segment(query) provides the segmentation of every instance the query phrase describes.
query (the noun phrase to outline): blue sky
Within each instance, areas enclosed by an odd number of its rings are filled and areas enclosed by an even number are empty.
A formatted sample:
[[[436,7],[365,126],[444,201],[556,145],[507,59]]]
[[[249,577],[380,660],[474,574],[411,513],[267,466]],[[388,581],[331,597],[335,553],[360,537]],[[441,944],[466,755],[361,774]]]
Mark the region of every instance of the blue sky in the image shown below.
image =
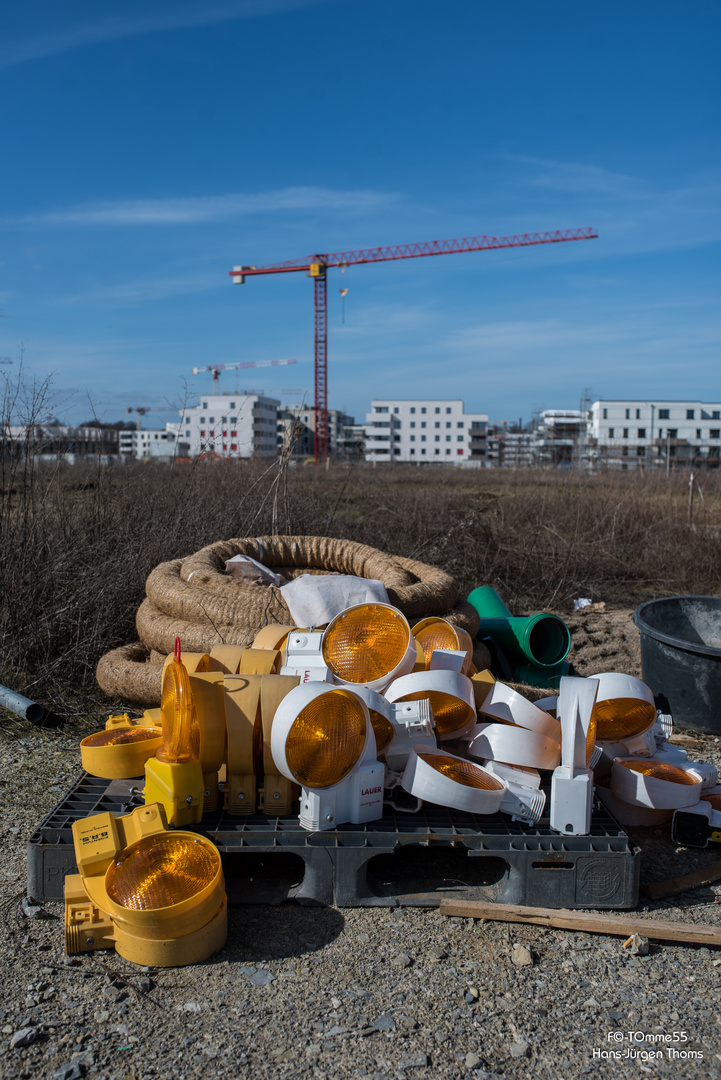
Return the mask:
[[[0,55],[0,356],[24,363],[30,379],[53,375],[54,410],[62,419],[125,419],[128,405],[153,408],[145,423],[160,427],[184,398],[193,403],[210,388],[210,376],[192,376],[193,366],[291,357],[298,366],[222,376],[223,389],[263,389],[290,402],[313,397],[313,285],[301,274],[269,276],[233,286],[227,273],[236,263],[256,264],[359,247],[477,235],[594,226],[600,239],[570,244],[375,264],[329,272],[329,404],[362,418],[372,397],[457,397],[496,420],[530,417],[534,407],[577,407],[584,388],[596,397],[719,399],[719,279],[721,224],[720,64],[721,3],[606,0],[602,3],[459,0],[129,0],[113,4],[87,0],[28,0],[4,11]],[[339,289],[348,288],[343,323]]]

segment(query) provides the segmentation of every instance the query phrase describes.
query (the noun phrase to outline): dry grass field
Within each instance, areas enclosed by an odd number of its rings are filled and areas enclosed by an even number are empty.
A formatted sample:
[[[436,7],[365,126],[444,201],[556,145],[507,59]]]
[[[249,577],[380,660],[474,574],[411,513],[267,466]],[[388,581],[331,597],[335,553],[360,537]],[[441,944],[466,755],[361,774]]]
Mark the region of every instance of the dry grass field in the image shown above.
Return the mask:
[[[705,501],[696,496],[693,523],[688,522],[688,477],[621,473],[590,476],[575,473],[334,464],[327,469],[250,461],[239,464],[91,466],[41,465],[6,459],[0,463],[0,593],[2,597],[0,681],[68,716],[85,714],[104,703],[93,677],[97,660],[106,650],[136,638],[134,619],[149,571],[159,562],[186,555],[215,540],[272,533],[324,535],[352,539],[439,566],[455,576],[464,595],[478,584],[492,584],[517,614],[548,608],[566,614],[581,595],[614,607],[632,608],[646,598],[679,593],[717,593],[721,582],[721,478],[711,473],[699,478]]]

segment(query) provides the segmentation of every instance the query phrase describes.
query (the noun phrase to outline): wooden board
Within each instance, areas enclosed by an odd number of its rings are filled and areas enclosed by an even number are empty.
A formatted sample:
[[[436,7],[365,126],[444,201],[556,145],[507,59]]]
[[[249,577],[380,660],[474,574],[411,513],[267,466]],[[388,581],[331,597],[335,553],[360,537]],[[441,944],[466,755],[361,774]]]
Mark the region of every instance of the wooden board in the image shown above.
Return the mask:
[[[650,884],[644,888],[645,894],[650,898],[656,900],[679,894],[687,890],[712,884],[721,879],[721,862],[716,862],[700,870],[663,881]]]
[[[440,906],[440,913],[449,916],[480,918],[497,921],[532,924],[555,928],[609,935],[618,935],[626,938],[636,933],[650,939],[701,944],[713,947],[721,947],[721,927],[694,924],[655,919],[644,919],[627,916],[613,916],[561,909],[540,908],[517,905],[443,899]]]

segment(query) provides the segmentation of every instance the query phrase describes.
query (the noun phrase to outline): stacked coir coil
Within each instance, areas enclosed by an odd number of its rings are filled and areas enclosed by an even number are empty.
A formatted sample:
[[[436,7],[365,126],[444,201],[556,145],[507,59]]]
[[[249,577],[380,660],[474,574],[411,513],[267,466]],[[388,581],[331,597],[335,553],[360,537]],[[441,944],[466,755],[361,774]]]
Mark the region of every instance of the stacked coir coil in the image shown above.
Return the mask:
[[[145,599],[138,610],[136,624],[140,640],[107,653],[98,663],[96,675],[100,687],[110,695],[146,706],[159,705],[163,659],[172,651],[177,636],[184,652],[208,652],[217,644],[249,646],[260,629],[268,624],[295,625],[279,587],[240,580],[225,571],[225,561],[239,554],[253,558],[288,579],[305,574],[344,574],[383,581],[391,604],[400,609],[411,622],[432,615],[443,616],[475,636],[480,626],[476,609],[458,597],[458,587],[451,576],[431,566],[347,540],[302,536],[268,536],[215,542],[188,557],[160,564],[148,575]]]

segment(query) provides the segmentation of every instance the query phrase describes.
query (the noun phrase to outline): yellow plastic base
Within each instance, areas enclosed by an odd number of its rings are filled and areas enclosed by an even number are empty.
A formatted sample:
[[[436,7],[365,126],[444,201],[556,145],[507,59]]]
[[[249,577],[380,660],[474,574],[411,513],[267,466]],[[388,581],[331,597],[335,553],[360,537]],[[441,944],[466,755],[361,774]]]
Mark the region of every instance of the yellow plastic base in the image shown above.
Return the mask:
[[[156,758],[152,758],[145,763],[145,788],[144,799],[146,806],[153,803],[160,803],[164,808],[168,826],[178,828],[199,823],[202,818],[205,788],[201,766],[198,760],[181,763],[162,762]]]
[[[203,961],[225,945],[227,938],[227,900],[224,899],[221,908],[210,922],[196,931],[178,938],[164,939],[152,939],[145,937],[138,937],[130,933],[127,927],[115,924],[115,949],[123,957],[133,963],[155,967],[168,967],[185,966]]]
[[[159,729],[156,737],[135,742],[97,746],[87,745],[94,736],[87,736],[80,745],[82,767],[92,776],[110,779],[129,779],[143,776],[145,763],[163,746],[162,734]],[[142,725],[129,724],[114,724],[112,728],[118,730]]]

